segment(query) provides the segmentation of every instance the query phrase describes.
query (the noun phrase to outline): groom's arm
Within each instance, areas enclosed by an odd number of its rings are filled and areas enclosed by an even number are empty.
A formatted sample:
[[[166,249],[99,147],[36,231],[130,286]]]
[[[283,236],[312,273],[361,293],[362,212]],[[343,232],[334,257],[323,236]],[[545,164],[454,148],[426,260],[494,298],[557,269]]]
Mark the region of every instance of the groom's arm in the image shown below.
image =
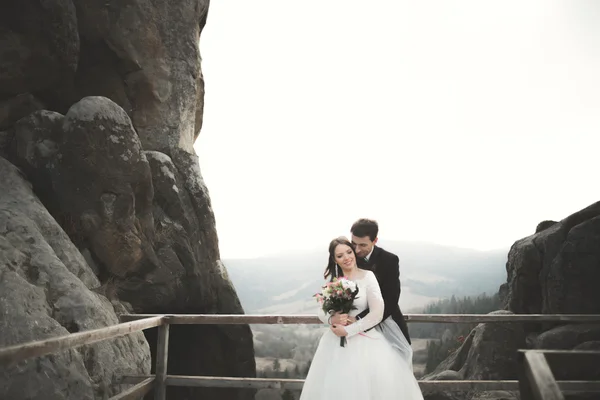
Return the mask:
[[[401,289],[399,278],[399,258],[395,255],[391,255],[391,257],[379,266],[380,270],[380,279],[378,280],[385,306],[382,321],[389,317],[398,303],[400,295]],[[367,315],[369,311],[368,307],[367,309],[357,315],[356,318],[360,319]]]
[[[382,321],[389,317],[398,306],[401,288],[399,277],[399,258],[395,255],[392,254],[388,264],[386,265],[385,274],[380,284],[381,290],[385,305],[383,317]]]

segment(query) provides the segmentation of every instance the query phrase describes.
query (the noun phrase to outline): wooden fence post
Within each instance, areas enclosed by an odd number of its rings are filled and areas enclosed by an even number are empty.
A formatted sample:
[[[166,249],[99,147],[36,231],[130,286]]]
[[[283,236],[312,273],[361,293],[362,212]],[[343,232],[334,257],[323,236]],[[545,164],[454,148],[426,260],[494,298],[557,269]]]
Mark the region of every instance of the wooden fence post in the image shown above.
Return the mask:
[[[157,346],[156,361],[155,384],[155,400],[166,400],[166,379],[167,375],[168,353],[169,331],[169,323],[165,320],[163,325],[158,327],[158,333]]]
[[[531,387],[531,383],[528,376],[526,369],[527,369],[525,355],[525,350],[518,350],[517,358],[518,360],[518,376],[519,388],[520,396],[521,400],[535,400],[533,394]]]
[[[527,400],[531,399],[540,400],[565,400],[563,395],[546,360],[545,356],[542,351],[527,350],[523,351],[519,351],[519,356],[522,357],[520,382],[521,400]]]

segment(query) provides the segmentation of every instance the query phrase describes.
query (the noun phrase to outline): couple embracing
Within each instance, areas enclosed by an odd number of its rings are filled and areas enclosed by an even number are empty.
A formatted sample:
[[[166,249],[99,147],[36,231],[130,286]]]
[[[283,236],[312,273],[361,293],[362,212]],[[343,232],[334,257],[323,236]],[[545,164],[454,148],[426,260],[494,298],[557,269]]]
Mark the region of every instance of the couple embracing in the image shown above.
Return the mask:
[[[329,247],[329,258],[324,277],[330,281],[338,277],[344,277],[355,283],[359,290],[353,304],[356,309],[346,314],[337,313],[330,315],[319,309],[319,318],[331,328],[323,334],[316,351],[299,400],[328,400],[339,396],[345,400],[422,400],[423,396],[412,370],[412,350],[407,326],[398,304],[400,292],[399,269],[399,260],[397,256],[376,246],[379,225],[373,220],[359,219],[351,227],[352,242],[343,237],[332,240]],[[345,346],[340,346],[340,337],[345,337]]]

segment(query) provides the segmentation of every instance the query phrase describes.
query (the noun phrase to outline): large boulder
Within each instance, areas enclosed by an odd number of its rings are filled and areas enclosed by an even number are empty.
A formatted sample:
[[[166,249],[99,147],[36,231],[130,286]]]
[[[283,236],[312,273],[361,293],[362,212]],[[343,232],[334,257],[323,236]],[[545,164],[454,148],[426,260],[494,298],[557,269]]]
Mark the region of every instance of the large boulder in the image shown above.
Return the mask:
[[[439,364],[435,370],[422,378],[426,380],[498,380],[517,379],[518,370],[517,351],[525,347],[525,333],[522,325],[514,323],[489,323],[480,325],[473,329],[460,348]],[[513,392],[472,392],[459,394],[463,398],[481,399],[508,396],[515,397]],[[511,315],[509,311],[499,310],[489,314],[498,314]],[[427,393],[426,398],[432,400],[434,393]],[[445,395],[452,396],[451,392]]]
[[[525,347],[525,334],[521,324],[513,323],[482,323],[472,330],[459,349],[445,360],[441,362],[435,370],[422,379],[429,380],[447,379],[448,371],[454,371],[451,379],[483,380],[516,379],[518,370],[517,357],[517,350]],[[509,315],[513,313],[503,310],[490,313],[490,315],[498,314]]]
[[[600,279],[600,214],[600,201],[554,224],[549,223],[533,235],[518,241],[513,245],[508,255],[507,272],[508,276],[506,285],[503,289],[507,309],[517,313],[600,313],[600,293],[597,289]]]
[[[554,259],[545,263],[540,275],[542,285],[543,301],[542,312],[552,314],[600,314],[600,292],[598,288],[600,280],[600,202],[567,218],[562,224],[565,236]]]
[[[143,269],[152,269],[156,261],[152,248],[153,219],[152,210],[153,187],[149,165],[142,151],[141,144],[128,116],[120,106],[105,97],[86,97],[71,107],[65,117],[63,124],[63,141],[50,166],[53,189],[61,208],[61,221],[72,221],[74,225],[69,233],[79,246],[88,246],[105,271],[110,275],[123,278]]]
[[[100,286],[100,282],[79,251],[33,193],[30,185],[19,170],[4,159],[0,158],[0,255],[0,346],[7,346],[118,324],[117,312],[125,312],[124,306],[116,300],[112,302],[92,290]],[[116,395],[121,389],[116,380],[124,375],[150,373],[150,348],[141,332],[130,335],[22,362],[10,368],[0,367],[0,398],[16,400],[23,399],[75,400],[100,398]]]
[[[574,324],[572,325],[564,325],[556,327],[542,333],[536,337],[533,343],[533,347],[537,349],[564,350],[569,350],[577,348],[584,344],[587,346],[593,346],[593,343],[600,341],[600,324]]]

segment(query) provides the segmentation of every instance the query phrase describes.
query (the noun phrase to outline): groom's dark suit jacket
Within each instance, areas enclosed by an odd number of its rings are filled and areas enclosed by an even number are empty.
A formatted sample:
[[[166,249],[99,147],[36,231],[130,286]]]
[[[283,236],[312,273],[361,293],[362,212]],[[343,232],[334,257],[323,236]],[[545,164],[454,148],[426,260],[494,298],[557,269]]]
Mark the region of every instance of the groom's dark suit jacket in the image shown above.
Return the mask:
[[[399,278],[399,259],[396,255],[376,246],[375,245],[371,255],[367,263],[363,258],[358,258],[358,266],[363,269],[370,270],[374,273],[380,286],[385,306],[382,321],[391,315],[393,320],[397,323],[409,343],[411,342],[406,321],[405,320],[398,304],[401,290]],[[369,308],[357,315],[358,318],[362,318],[368,314]]]

